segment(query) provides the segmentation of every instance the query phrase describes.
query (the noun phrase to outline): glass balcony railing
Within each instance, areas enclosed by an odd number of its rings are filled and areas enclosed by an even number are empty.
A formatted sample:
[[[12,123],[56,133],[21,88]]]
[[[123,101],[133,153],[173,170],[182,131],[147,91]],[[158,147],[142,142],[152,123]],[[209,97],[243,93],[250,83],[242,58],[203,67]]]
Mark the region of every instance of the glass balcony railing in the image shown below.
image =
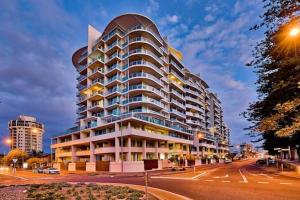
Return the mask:
[[[124,33],[122,32],[118,29],[115,29],[113,30],[109,33],[103,37],[102,36],[103,41],[106,41],[113,37],[115,34],[119,34],[120,36],[124,36]]]
[[[160,47],[156,45],[153,41],[145,37],[136,37],[131,39],[130,38],[129,43],[138,42],[138,41],[150,43],[151,45],[163,55],[164,52],[162,51]]]
[[[87,65],[82,65],[77,68],[78,72],[80,72],[87,68]]]
[[[146,73],[142,72],[134,72],[136,73],[132,73],[128,76],[124,76],[122,79],[122,81],[126,81],[126,80],[134,78],[141,77],[149,78],[155,80],[155,82],[156,82],[162,85],[162,84],[161,80],[157,78],[151,74]]]
[[[122,67],[120,66],[116,63],[108,67],[107,72],[107,73],[115,69],[119,69],[122,70]]]
[[[154,69],[161,74],[163,74],[162,70],[154,64],[153,63],[142,60],[135,60],[137,61],[133,61],[128,64],[127,64],[123,66],[122,67],[123,70],[125,70],[129,68],[130,66],[141,65],[148,66]]]
[[[159,42],[163,44],[163,41],[160,36],[152,31],[152,29],[148,28],[145,27],[140,24],[141,25],[137,25],[132,27],[128,29],[128,33],[129,32],[137,30],[144,30],[151,33]]]
[[[87,76],[85,75],[82,75],[78,76],[77,80],[80,81],[81,81],[87,78]]]

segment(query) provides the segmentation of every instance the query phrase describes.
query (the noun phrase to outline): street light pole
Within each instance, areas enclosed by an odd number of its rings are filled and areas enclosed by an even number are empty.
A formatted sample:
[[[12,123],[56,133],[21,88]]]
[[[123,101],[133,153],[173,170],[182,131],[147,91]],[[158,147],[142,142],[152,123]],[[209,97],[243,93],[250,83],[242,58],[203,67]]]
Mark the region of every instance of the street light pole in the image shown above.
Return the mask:
[[[53,160],[52,155],[52,139],[53,139],[51,135],[51,140],[50,144],[51,142],[50,151],[50,166],[52,167],[53,166],[52,161]]]

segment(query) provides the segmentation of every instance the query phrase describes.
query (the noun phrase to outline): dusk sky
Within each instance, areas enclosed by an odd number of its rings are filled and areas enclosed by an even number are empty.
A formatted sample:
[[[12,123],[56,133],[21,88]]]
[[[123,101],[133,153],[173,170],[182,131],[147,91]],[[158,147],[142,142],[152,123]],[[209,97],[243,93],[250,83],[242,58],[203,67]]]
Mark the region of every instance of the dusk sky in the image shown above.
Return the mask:
[[[202,78],[210,85],[211,91],[216,92],[222,101],[225,120],[231,130],[231,143],[235,144],[250,140],[243,129],[249,125],[247,121],[238,114],[245,111],[250,102],[254,101],[256,97],[255,87],[256,75],[245,64],[251,60],[251,51],[256,42],[262,37],[262,33],[249,31],[250,27],[260,21],[259,16],[262,12],[261,1],[251,0],[214,0],[210,1],[198,0],[179,0],[159,1],[155,0],[135,1],[89,1],[69,0],[63,1],[41,0],[27,1],[1,0],[0,7],[0,116],[0,134],[1,140],[8,136],[8,121],[22,114],[35,116],[40,122],[44,123],[46,128],[44,149],[49,152],[50,136],[58,134],[67,128],[74,126],[76,115],[76,72],[71,62],[71,57],[75,50],[87,44],[87,28],[89,23],[102,32],[107,24],[114,18],[125,13],[139,13],[147,16],[155,22],[163,36],[168,36],[169,43],[183,52],[185,65],[193,72],[200,73]],[[6,150],[1,142],[0,152]]]

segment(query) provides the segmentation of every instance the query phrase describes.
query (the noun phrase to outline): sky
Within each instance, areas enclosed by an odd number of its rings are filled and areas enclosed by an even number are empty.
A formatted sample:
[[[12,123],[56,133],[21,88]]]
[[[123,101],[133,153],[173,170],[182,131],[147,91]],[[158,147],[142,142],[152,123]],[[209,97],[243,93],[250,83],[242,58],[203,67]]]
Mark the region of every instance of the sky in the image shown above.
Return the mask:
[[[87,28],[89,23],[101,32],[112,19],[124,13],[139,13],[147,16],[154,21],[162,35],[167,37],[170,44],[184,53],[184,63],[192,72],[199,73],[204,80],[209,84],[210,90],[217,93],[222,102],[224,110],[224,118],[231,130],[231,143],[235,144],[251,140],[244,129],[250,124],[239,114],[247,109],[248,105],[257,98],[255,85],[256,77],[251,68],[244,66],[252,59],[251,54],[253,47],[264,35],[260,32],[249,31],[249,28],[260,21],[259,16],[263,12],[261,0],[166,0],[162,1],[154,0],[141,1],[137,0],[114,0],[93,1],[67,0],[49,0],[45,1],[37,0],[2,0],[0,4],[0,133],[1,142],[8,135],[8,121],[14,119],[21,114],[34,116],[41,122],[45,124],[44,149],[49,152],[50,139],[52,135],[56,135],[68,128],[74,126],[76,115],[76,72],[71,61],[72,54],[79,48],[87,44]],[[0,142],[0,153],[8,149]]]

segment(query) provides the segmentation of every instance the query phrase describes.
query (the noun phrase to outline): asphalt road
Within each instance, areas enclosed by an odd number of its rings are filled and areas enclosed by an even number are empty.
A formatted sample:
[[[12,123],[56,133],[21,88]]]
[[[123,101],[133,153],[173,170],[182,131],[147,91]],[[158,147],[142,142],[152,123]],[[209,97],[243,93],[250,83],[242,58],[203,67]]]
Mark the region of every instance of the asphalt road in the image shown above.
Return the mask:
[[[195,173],[191,171],[184,173],[179,173],[175,174],[171,173],[167,174],[157,173],[151,173],[151,176],[149,186],[155,187],[176,193],[197,200],[235,200],[233,199],[245,200],[300,200],[300,179],[280,175],[276,172],[268,172],[261,168],[253,164],[253,160],[249,161],[235,162],[231,164],[215,166],[207,166],[198,168]],[[144,177],[139,175],[131,176],[92,175],[80,174],[50,175],[32,175],[22,174],[17,177],[12,177],[14,183],[53,182],[69,181],[70,182],[107,182],[124,183],[144,185]]]

